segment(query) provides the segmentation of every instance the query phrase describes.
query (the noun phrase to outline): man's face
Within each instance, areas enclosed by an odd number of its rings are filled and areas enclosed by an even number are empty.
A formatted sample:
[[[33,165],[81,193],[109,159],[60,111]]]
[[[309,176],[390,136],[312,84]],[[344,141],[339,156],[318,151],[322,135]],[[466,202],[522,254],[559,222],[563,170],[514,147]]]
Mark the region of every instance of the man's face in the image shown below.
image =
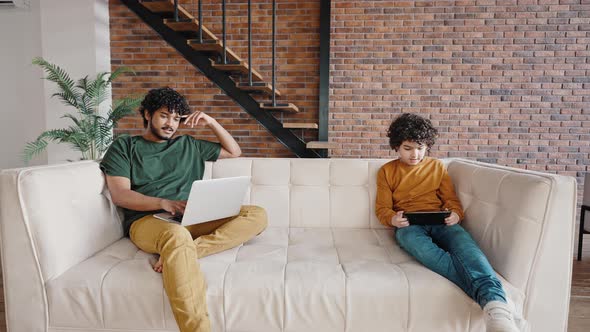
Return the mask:
[[[149,122],[150,131],[157,139],[162,140],[167,140],[171,139],[177,130],[180,123],[181,117],[179,113],[173,112],[174,113],[169,112],[168,107],[162,107],[154,112],[150,119],[149,113],[146,115]]]
[[[400,161],[408,165],[416,165],[420,163],[423,159],[427,150],[426,145],[411,141],[403,141],[397,151],[399,156]]]

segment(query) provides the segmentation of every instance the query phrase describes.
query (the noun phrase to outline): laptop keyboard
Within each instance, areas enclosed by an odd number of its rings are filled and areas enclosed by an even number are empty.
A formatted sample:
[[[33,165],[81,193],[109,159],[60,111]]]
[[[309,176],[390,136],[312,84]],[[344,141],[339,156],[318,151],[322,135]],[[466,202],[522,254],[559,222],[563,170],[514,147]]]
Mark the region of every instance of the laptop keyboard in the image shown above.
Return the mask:
[[[180,223],[182,221],[183,215],[177,215],[173,216],[171,216],[168,218],[176,222]]]

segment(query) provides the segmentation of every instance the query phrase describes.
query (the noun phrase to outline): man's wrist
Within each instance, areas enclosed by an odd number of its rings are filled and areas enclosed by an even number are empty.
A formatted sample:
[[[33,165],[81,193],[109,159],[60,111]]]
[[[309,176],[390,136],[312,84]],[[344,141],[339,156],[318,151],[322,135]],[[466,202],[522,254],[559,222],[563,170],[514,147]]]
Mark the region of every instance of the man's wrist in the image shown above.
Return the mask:
[[[216,119],[215,119],[211,117],[210,117],[209,121],[207,123],[208,126],[212,128],[213,127],[217,125],[219,125],[219,124]]]

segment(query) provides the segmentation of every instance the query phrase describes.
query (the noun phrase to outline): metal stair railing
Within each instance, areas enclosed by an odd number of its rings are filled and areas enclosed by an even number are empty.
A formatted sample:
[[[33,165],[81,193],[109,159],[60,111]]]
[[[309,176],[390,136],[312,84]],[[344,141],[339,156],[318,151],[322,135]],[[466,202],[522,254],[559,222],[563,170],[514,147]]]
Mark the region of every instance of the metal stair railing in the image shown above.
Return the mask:
[[[223,44],[222,63],[224,64],[228,64],[227,59],[226,35],[226,5],[225,0],[222,0],[222,40]]]
[[[276,81],[276,27],[276,0],[273,0],[272,3],[272,77],[271,81],[272,87],[272,102],[269,104],[264,104],[264,106],[277,107],[284,106],[288,106],[288,104],[282,105],[278,105],[276,101],[276,95],[275,91]],[[282,117],[282,112],[281,115]]]
[[[253,83],[252,78],[252,31],[251,26],[252,22],[251,7],[251,0],[248,0],[248,62],[249,66],[248,77],[248,83],[251,87]]]
[[[248,10],[247,8],[248,14],[248,62],[249,66],[248,71],[248,76],[247,83],[240,83],[238,86],[245,88],[257,88],[261,87],[266,88],[270,85],[265,82],[253,82],[252,49],[252,11],[251,0],[248,0],[247,4]],[[271,88],[270,93],[275,93],[273,94],[279,95],[277,90]],[[254,89],[250,90],[253,91],[257,91]],[[261,91],[266,91],[265,89]]]
[[[203,43],[203,27],[202,8],[202,0],[198,0],[198,20],[199,24],[198,33],[198,38],[200,43]]]

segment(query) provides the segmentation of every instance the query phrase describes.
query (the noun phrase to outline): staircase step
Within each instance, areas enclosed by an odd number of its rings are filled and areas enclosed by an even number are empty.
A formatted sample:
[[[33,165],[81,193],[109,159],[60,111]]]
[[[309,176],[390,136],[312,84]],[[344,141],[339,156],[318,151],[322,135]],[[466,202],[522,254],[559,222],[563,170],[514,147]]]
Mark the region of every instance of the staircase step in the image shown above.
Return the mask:
[[[260,103],[259,105],[261,109],[269,111],[277,111],[295,113],[299,112],[298,107],[291,103],[285,104],[281,104],[277,103],[277,104],[273,106],[272,103],[264,104],[266,103]]]
[[[223,43],[219,40],[209,41],[205,41],[201,44],[198,39],[193,39],[186,42],[194,49],[198,51],[205,52],[212,52],[220,55],[223,51]],[[239,57],[228,48],[226,48],[227,57],[229,61],[243,61]]]
[[[199,30],[199,22],[196,18],[188,21],[178,21],[178,22],[173,19],[164,19],[164,23],[173,30],[179,32],[185,31],[198,32]],[[214,40],[219,40],[210,30],[203,26],[202,29],[203,33],[203,37]]]
[[[249,70],[249,66],[247,62],[243,61],[231,62],[227,64],[223,64],[217,63],[212,60],[211,63],[213,68],[224,71],[231,72],[235,72],[248,75]],[[252,69],[252,78],[260,81],[264,79],[256,70]]]
[[[142,5],[151,11],[155,13],[174,13],[174,0],[163,0],[161,1],[139,1]],[[188,19],[192,20],[194,18],[189,12],[179,5],[178,8],[178,14],[179,18],[184,20]]]
[[[187,41],[188,44],[194,49],[198,51],[207,52],[212,52],[219,53],[223,51],[223,45],[221,41],[217,39],[212,41],[210,40],[206,40],[201,43],[198,39],[192,39]]]
[[[318,129],[318,124],[314,123],[283,123],[283,127],[289,129]]]
[[[334,142],[320,141],[311,141],[306,143],[306,147],[309,149],[329,149],[338,148],[339,144]]]
[[[240,90],[255,93],[264,93],[270,95],[272,95],[273,90],[272,89],[272,84],[264,82],[253,82],[253,84],[249,86],[249,83],[241,83],[236,86],[240,89]],[[276,96],[280,96],[281,94],[279,90],[275,88],[275,92]]]

